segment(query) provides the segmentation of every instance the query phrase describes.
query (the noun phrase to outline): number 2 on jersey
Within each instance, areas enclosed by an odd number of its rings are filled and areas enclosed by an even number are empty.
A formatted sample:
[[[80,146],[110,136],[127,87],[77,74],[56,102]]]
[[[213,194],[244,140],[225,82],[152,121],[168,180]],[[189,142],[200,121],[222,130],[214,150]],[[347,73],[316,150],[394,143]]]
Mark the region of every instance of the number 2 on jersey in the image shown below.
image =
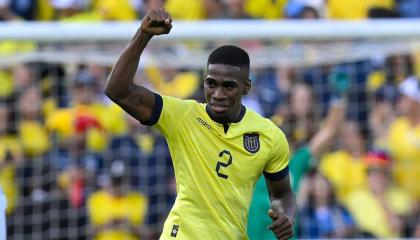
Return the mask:
[[[227,163],[219,161],[217,163],[216,168],[216,172],[219,177],[226,179],[228,178],[228,176],[220,172],[221,168],[220,170],[221,167],[225,168],[232,164],[233,159],[231,153],[229,151],[225,150],[223,150],[223,151],[219,153],[219,157],[222,158],[223,158],[224,155],[228,155],[229,158]]]

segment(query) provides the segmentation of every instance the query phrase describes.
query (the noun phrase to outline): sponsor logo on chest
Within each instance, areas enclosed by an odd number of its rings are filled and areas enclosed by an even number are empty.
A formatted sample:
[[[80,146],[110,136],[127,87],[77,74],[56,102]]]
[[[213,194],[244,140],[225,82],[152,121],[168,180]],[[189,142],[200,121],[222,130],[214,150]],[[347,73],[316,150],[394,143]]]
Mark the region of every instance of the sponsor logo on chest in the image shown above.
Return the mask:
[[[210,124],[209,124],[205,121],[199,117],[198,116],[196,120],[199,121],[197,122],[211,131],[215,131],[214,130]]]

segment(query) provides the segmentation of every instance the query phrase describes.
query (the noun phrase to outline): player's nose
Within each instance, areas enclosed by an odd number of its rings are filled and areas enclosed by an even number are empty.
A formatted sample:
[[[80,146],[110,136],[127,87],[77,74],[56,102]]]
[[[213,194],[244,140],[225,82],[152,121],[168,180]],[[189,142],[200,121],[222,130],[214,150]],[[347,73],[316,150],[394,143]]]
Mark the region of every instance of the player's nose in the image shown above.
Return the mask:
[[[217,87],[214,92],[212,96],[213,98],[218,99],[225,99],[226,97],[225,93],[224,92],[221,87]]]

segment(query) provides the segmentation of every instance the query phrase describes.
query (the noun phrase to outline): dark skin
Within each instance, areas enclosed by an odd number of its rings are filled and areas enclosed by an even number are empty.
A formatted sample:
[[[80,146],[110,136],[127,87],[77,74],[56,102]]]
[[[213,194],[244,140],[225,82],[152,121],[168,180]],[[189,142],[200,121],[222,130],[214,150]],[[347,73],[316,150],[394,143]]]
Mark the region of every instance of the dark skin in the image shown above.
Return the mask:
[[[169,34],[172,25],[172,21],[170,16],[162,9],[157,10],[149,10],[143,19],[141,26],[132,39],[128,44],[114,66],[107,82],[105,92],[108,97],[120,106],[128,113],[141,122],[146,122],[151,116],[155,101],[155,97],[153,92],[142,86],[134,85],[133,81],[134,75],[138,67],[140,56],[150,40],[155,35]],[[248,93],[251,88],[251,83],[249,79],[249,70],[245,67],[240,67],[222,64],[208,64],[206,74],[204,80],[204,89],[206,101],[210,108],[210,113],[211,117],[215,122],[222,123],[226,123],[235,122],[239,120],[242,104],[242,97]],[[266,180],[269,191],[271,203],[271,208],[268,214],[274,222],[269,226],[278,239],[287,239],[293,236],[292,226],[296,210],[296,204],[294,196],[290,186],[289,176],[277,181]]]
[[[248,77],[249,70],[244,67],[240,67],[221,64],[209,64],[204,81],[204,88],[205,98],[210,108],[213,120],[219,123],[225,123],[236,122],[238,119],[241,111],[242,103],[241,105],[242,96],[247,94],[251,87],[251,83]]]

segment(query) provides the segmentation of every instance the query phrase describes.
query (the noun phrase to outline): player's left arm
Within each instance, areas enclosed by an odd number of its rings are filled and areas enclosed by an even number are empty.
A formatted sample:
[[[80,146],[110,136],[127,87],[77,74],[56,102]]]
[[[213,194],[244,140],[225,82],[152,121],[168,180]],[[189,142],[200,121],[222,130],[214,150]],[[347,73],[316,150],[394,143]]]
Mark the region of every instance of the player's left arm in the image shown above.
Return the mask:
[[[273,221],[269,228],[273,232],[277,239],[290,239],[293,235],[293,226],[295,219],[297,208],[296,200],[290,184],[289,175],[288,175],[278,180],[271,180],[266,178],[267,187],[270,195],[270,199],[271,207],[268,212],[268,214]]]

